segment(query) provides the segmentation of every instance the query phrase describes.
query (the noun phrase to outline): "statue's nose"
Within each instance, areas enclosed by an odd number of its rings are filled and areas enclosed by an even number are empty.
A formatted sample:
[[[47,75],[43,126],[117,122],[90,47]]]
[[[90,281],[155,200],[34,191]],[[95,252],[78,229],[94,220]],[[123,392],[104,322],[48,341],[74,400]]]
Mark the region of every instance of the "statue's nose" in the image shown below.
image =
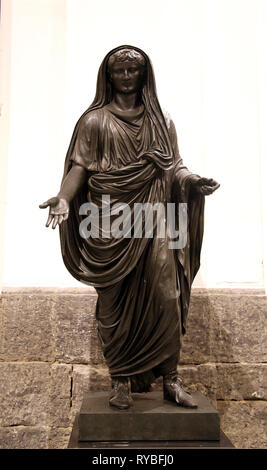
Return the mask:
[[[127,68],[124,72],[124,77],[127,78],[129,77],[129,74]]]

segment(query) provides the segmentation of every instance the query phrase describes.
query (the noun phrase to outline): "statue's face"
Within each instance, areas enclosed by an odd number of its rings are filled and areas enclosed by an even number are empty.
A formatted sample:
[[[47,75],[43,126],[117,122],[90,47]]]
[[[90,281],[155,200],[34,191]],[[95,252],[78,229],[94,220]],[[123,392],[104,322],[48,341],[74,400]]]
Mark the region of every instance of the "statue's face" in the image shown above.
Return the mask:
[[[143,82],[144,72],[144,67],[136,62],[131,60],[127,61],[128,60],[121,62],[117,61],[112,64],[109,69],[109,76],[110,80],[113,90],[114,90],[120,93],[127,94],[134,93],[140,90],[142,86]]]

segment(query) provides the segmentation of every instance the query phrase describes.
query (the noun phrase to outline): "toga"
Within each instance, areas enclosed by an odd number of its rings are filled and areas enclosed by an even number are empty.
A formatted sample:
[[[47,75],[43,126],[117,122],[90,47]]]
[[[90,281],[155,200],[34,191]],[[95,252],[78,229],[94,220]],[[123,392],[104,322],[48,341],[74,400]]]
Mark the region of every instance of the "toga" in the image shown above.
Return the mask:
[[[112,104],[112,90],[107,79],[107,63],[112,50],[104,59],[99,69],[96,94],[94,101],[77,122],[66,157],[62,185],[72,165],[80,165],[88,171],[87,181],[70,203],[69,218],[59,226],[62,257],[66,267],[77,280],[95,287],[98,295],[96,317],[99,338],[111,377],[122,376],[130,377],[132,392],[148,391],[155,378],[176,368],[179,358],[181,336],[185,333],[191,286],[200,265],[200,254],[203,234],[204,196],[192,191],[190,183],[191,173],[184,165],[179,153],[175,128],[171,119],[163,114],[157,99],[153,69],[149,58],[143,53],[147,60],[146,81],[142,88],[141,107],[131,111],[114,111]],[[170,234],[165,217],[159,222],[166,225],[164,236],[158,237],[154,229],[156,217],[153,218],[153,231],[151,236],[133,236],[133,215],[136,204],[161,204],[164,208],[170,203],[179,203],[187,203],[187,242],[184,248],[174,249],[169,247]],[[106,214],[101,210],[103,194],[109,197],[110,207],[122,208],[126,205],[130,208],[129,227],[129,236],[116,237],[102,229],[99,237],[81,237],[79,227],[85,216],[80,214],[80,208],[85,202],[89,202],[99,209],[101,227],[105,226]],[[118,215],[112,213],[110,219],[111,225]]]

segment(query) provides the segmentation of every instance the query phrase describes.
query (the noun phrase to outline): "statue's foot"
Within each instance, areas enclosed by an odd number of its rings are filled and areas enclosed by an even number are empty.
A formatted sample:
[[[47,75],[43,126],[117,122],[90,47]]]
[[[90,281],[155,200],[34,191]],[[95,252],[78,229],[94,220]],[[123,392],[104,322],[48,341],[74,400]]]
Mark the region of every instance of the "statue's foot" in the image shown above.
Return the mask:
[[[133,405],[133,400],[131,396],[131,383],[129,377],[121,377],[123,376],[112,379],[112,389],[109,400],[109,405],[117,408],[123,410],[127,409]]]
[[[191,394],[183,389],[181,385],[182,382],[180,378],[178,378],[177,374],[171,374],[163,377],[163,391],[164,399],[167,400],[176,402],[180,406],[191,408],[197,408],[198,406],[194,400]]]

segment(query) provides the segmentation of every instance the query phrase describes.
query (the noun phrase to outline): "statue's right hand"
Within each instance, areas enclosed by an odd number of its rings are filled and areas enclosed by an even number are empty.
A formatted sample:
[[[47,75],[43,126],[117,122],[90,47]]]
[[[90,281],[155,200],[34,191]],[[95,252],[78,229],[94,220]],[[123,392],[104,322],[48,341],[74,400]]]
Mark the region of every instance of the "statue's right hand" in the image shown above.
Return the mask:
[[[67,200],[62,198],[57,197],[53,197],[38,206],[42,209],[49,207],[49,213],[48,218],[46,223],[46,227],[50,227],[49,226],[53,220],[52,228],[55,229],[57,224],[59,225],[63,222],[61,221],[67,220],[69,213],[69,204]]]

